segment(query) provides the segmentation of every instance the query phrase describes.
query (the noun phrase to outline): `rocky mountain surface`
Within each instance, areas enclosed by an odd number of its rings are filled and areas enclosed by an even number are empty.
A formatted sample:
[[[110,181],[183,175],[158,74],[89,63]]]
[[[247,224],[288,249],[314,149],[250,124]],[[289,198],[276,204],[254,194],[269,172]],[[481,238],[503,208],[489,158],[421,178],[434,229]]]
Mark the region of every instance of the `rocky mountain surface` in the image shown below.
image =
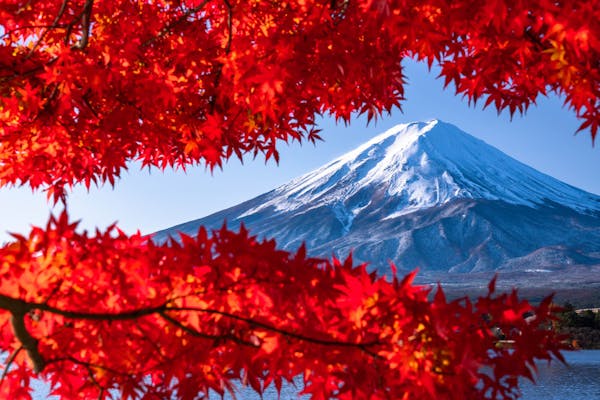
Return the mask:
[[[228,227],[235,228],[242,222],[257,236],[277,239],[280,247],[294,251],[304,241],[311,255],[323,257],[334,255],[344,258],[351,250],[356,260],[369,262],[372,268],[384,273],[389,272],[389,262],[393,261],[402,273],[419,267],[421,281],[461,282],[471,277],[487,277],[496,272],[519,279],[532,279],[545,283],[559,279],[600,283],[600,196],[585,192],[537,171],[451,125],[437,120],[398,125],[322,167],[269,192],[218,213],[159,232],[155,236],[155,240],[162,240],[178,231],[194,234],[200,225],[218,229],[226,219]]]

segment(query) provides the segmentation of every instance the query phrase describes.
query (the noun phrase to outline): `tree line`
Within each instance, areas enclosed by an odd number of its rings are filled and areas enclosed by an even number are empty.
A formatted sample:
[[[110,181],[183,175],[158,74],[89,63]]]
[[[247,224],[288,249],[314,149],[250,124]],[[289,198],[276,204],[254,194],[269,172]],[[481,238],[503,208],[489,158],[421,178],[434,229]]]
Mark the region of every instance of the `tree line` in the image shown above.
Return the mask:
[[[557,325],[559,332],[569,336],[568,340],[571,347],[585,349],[600,349],[600,309],[587,309],[577,310],[572,304],[567,302],[563,307],[563,311],[559,314],[559,318]]]

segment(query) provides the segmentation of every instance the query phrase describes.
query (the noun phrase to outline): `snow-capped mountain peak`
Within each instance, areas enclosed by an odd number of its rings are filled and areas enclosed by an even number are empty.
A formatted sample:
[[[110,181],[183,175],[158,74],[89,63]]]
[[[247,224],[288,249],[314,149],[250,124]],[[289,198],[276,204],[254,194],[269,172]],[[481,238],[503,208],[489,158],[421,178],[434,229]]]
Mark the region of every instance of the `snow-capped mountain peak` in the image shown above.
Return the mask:
[[[398,125],[333,161],[274,190],[212,215],[156,233],[155,240],[161,241],[179,231],[194,235],[200,225],[217,229],[226,221],[233,230],[243,222],[256,236],[276,239],[279,246],[293,251],[305,242],[312,256],[328,257],[334,254],[342,258],[353,252],[355,260],[369,262],[372,268],[386,273],[392,260],[402,272],[420,268],[422,280],[434,282],[457,272],[525,271],[560,271],[566,268],[579,268],[597,279],[600,262],[600,196],[582,191],[528,167],[450,124],[434,120]]]
[[[316,170],[297,178],[275,190],[268,201],[247,211],[239,217],[246,217],[264,209],[273,208],[275,212],[286,212],[310,205],[311,208],[327,205],[334,207],[343,218],[350,220],[360,213],[374,200],[388,199],[385,218],[395,218],[419,210],[444,204],[454,199],[475,199],[500,200],[510,203],[534,207],[543,204],[556,203],[584,212],[600,210],[600,203],[597,196],[591,195],[539,172],[523,164],[450,124],[437,120],[398,125],[375,137],[364,144]]]

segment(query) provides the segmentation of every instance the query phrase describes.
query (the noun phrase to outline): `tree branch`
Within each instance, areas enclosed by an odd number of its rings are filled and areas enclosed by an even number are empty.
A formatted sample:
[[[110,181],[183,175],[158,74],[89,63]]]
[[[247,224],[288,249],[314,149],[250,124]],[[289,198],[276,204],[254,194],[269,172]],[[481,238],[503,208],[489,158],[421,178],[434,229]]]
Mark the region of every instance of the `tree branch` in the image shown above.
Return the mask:
[[[165,36],[170,33],[173,28],[182,23],[191,15],[199,11],[206,6],[206,4],[211,0],[205,0],[199,5],[188,10],[182,15],[174,21],[168,24],[164,27],[160,31],[157,35],[149,39],[142,43],[141,47],[145,47],[149,45],[155,41]]]
[[[81,50],[87,46],[89,40],[91,19],[91,14],[94,0],[86,0],[83,10],[81,18],[82,30],[82,36],[80,40],[73,48]]]
[[[377,341],[363,342],[349,342],[311,337],[276,327],[267,323],[219,310],[191,307],[173,307],[166,303],[153,307],[144,308],[116,313],[91,313],[58,309],[45,303],[33,303],[0,295],[0,308],[10,311],[12,315],[11,320],[15,336],[22,344],[33,364],[35,373],[42,371],[46,363],[40,354],[37,347],[38,341],[30,335],[24,324],[24,317],[26,313],[35,310],[42,311],[72,319],[100,321],[119,321],[134,320],[146,316],[156,314],[193,336],[208,339],[228,339],[240,344],[256,347],[254,343],[248,342],[236,336],[228,334],[222,335],[213,335],[200,332],[185,325],[180,321],[168,315],[167,312],[182,312],[187,311],[217,315],[230,319],[246,323],[251,327],[256,327],[291,338],[310,343],[327,346],[335,346],[359,349],[376,358],[380,357],[368,348],[381,344]]]
[[[24,319],[27,313],[35,309],[30,304],[19,299],[13,299],[4,295],[0,295],[0,308],[7,310],[11,313],[10,322],[15,336],[21,344],[23,349],[25,349],[33,365],[33,369],[35,373],[41,372],[44,368],[46,364],[38,349],[38,340],[32,336],[26,328]]]
[[[103,321],[116,321],[131,320],[154,314],[158,314],[170,322],[172,322],[173,318],[165,314],[167,312],[190,311],[218,315],[246,323],[250,325],[303,341],[324,345],[335,346],[364,348],[377,345],[380,342],[374,341],[362,343],[351,342],[347,342],[309,337],[282,329],[276,327],[253,319],[240,316],[219,310],[190,307],[176,307],[170,306],[166,303],[160,306],[145,308],[118,313],[91,313],[63,310],[55,308],[46,304],[27,303],[31,309],[37,309],[69,318],[76,319]],[[193,331],[208,338],[217,338],[210,335],[206,335],[199,332]],[[191,329],[182,325],[181,329]]]
[[[31,303],[26,303],[33,309],[38,309],[42,311],[46,311],[50,313],[73,319],[91,320],[100,321],[115,321],[134,320],[146,316],[159,313],[167,310],[166,304],[154,307],[144,308],[117,313],[90,313],[57,309],[57,308],[45,304]]]
[[[38,349],[38,340],[31,336],[24,323],[25,313],[11,311],[11,323],[15,337],[21,342],[22,346],[26,351],[33,365],[33,370],[36,374],[42,371],[46,364]]]

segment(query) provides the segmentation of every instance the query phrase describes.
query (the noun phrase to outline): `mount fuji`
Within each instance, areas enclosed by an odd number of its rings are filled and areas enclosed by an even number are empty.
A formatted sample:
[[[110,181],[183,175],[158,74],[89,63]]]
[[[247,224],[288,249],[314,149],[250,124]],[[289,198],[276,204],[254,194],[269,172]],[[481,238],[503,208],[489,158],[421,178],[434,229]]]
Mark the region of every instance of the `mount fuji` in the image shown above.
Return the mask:
[[[582,272],[587,280],[600,281],[600,196],[585,192],[533,169],[452,125],[438,120],[398,125],[322,167],[297,178],[282,186],[238,205],[203,218],[155,233],[154,240],[161,241],[179,231],[194,235],[200,225],[218,229],[225,221],[234,230],[243,222],[254,235],[275,239],[281,248],[295,251],[304,241],[311,255],[321,257],[337,256],[344,258],[352,251],[355,260],[369,262],[370,267],[388,273],[390,260],[402,273],[419,267],[421,281],[448,280],[452,277],[496,273],[529,274],[545,280],[547,276],[577,276]]]

